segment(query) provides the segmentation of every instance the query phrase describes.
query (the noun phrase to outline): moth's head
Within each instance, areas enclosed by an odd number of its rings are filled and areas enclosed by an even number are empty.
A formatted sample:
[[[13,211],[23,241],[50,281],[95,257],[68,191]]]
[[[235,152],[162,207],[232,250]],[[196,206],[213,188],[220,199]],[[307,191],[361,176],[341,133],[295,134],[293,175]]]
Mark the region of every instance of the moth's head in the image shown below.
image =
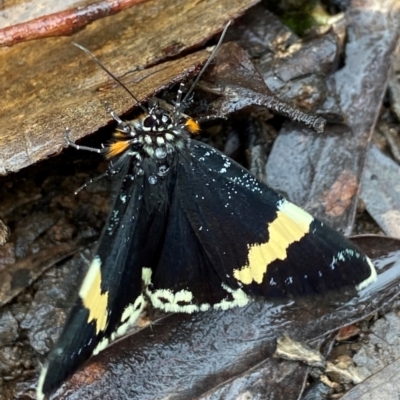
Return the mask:
[[[113,140],[107,147],[106,158],[111,159],[127,155],[134,156],[140,161],[146,157],[154,158],[159,164],[179,151],[185,149],[189,140],[190,135],[198,133],[200,129],[198,122],[191,118],[176,112],[176,108],[167,109],[155,102],[149,107],[149,111],[130,121],[124,121],[123,124],[117,126],[117,129],[113,136]]]

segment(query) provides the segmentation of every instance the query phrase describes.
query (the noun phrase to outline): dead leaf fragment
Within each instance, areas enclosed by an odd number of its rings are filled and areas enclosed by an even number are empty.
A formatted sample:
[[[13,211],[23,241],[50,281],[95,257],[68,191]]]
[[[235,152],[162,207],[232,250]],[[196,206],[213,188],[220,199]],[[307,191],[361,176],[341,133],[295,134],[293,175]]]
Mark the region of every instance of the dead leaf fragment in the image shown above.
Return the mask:
[[[274,358],[282,358],[287,360],[296,361],[301,361],[310,366],[324,368],[326,363],[325,359],[319,351],[312,348],[304,343],[301,343],[292,339],[288,335],[284,335],[277,340],[277,347],[275,352],[273,355]]]
[[[336,341],[344,341],[356,336],[360,333],[360,329],[358,325],[354,324],[347,326],[341,328],[337,334],[335,338]]]
[[[359,185],[358,184],[357,178],[352,171],[348,170],[343,170],[333,184],[331,188],[326,191],[324,196],[322,197],[322,201],[325,205],[326,214],[333,217],[337,217],[343,215],[351,204],[353,199],[357,194]]]

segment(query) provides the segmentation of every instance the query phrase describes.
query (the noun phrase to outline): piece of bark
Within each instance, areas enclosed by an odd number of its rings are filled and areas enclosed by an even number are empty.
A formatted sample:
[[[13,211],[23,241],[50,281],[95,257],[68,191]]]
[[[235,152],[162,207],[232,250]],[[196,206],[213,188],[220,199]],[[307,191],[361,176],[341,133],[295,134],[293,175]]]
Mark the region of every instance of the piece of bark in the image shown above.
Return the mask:
[[[290,199],[310,212],[346,234],[351,233],[358,199],[360,178],[363,172],[366,154],[385,91],[390,69],[390,60],[398,42],[399,34],[398,22],[400,13],[397,1],[391,0],[381,1],[369,0],[367,1],[353,1],[352,6],[347,12],[348,25],[348,40],[344,67],[332,75],[328,82],[332,96],[339,98],[343,119],[347,123],[328,125],[323,135],[317,135],[309,130],[290,123],[285,124],[276,141],[267,164],[267,181],[276,190],[286,193]],[[329,111],[329,102],[323,108],[325,112]]]
[[[380,227],[387,235],[400,238],[400,189],[398,183],[400,180],[400,166],[388,157],[383,154],[375,145],[372,145],[367,154],[366,166],[362,181],[361,197],[365,204],[367,210]]]
[[[21,42],[49,37],[62,36],[73,34],[83,28],[90,23],[98,19],[113,15],[126,9],[148,0],[106,0],[84,5],[82,3],[77,7],[44,15],[39,16],[30,20],[0,28],[0,46],[11,46]]]
[[[209,68],[204,78],[205,83],[209,83],[218,87],[219,98],[209,105],[209,109],[212,114],[223,117],[249,106],[257,105],[266,108],[272,112],[282,115],[292,120],[300,123],[312,129],[317,132],[322,133],[324,129],[326,121],[317,115],[311,114],[301,110],[282,100],[270,91],[248,57],[246,51],[241,48],[235,43],[227,43],[222,45],[216,57],[214,65]]]
[[[42,250],[39,254],[24,258],[7,269],[0,272],[0,307],[8,303],[24,290],[30,286],[34,281],[46,271],[53,266],[64,259],[74,254],[79,248],[78,244],[70,243],[66,243],[62,244],[56,245],[54,247]]]
[[[193,0],[158,0],[140,4],[113,16],[96,21],[71,37],[57,37],[22,43],[8,48],[0,48],[0,89],[3,94],[0,100],[0,174],[18,170],[62,150],[65,145],[64,136],[66,127],[72,128],[75,140],[95,131],[109,122],[112,118],[105,112],[102,102],[106,99],[120,116],[138,105],[117,85],[85,54],[70,44],[76,42],[90,49],[104,64],[107,68],[128,86],[141,102],[159,91],[195,72],[208,56],[209,52],[203,52],[162,64],[161,62],[197,48],[223,29],[228,21],[239,16],[249,7],[256,4],[259,0],[233,1],[208,0],[200,2]]]

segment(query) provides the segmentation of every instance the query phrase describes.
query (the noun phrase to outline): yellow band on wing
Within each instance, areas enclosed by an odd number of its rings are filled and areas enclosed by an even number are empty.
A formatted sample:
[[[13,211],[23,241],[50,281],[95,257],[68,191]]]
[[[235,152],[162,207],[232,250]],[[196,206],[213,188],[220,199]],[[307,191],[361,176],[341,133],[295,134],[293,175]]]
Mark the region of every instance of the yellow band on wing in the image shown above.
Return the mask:
[[[108,301],[108,291],[103,293],[101,289],[101,260],[96,256],[91,264],[78,295],[81,297],[84,307],[88,309],[89,311],[88,323],[95,320],[96,326],[96,335],[101,331],[104,331],[107,325],[108,313],[107,309]]]
[[[250,245],[248,247],[248,262],[243,268],[234,270],[234,277],[240,282],[244,284],[251,284],[253,281],[259,284],[262,282],[269,266],[274,260],[285,260],[287,257],[287,250],[291,244],[300,240],[309,232],[311,222],[313,221],[313,217],[303,210],[292,203],[282,200],[278,205],[279,210],[276,217],[268,226],[268,234],[269,240],[265,243]]]

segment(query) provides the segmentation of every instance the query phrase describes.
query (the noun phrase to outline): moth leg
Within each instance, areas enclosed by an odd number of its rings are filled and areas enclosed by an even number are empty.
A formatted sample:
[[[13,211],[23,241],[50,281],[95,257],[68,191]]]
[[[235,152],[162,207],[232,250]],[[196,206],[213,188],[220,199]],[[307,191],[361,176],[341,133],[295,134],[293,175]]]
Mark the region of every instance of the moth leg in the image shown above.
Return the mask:
[[[122,132],[125,133],[130,133],[131,131],[129,124],[128,124],[119,118],[119,117],[112,108],[106,100],[104,103],[104,105],[106,110],[117,123],[118,125],[117,130]]]
[[[100,154],[104,153],[106,151],[104,147],[103,147],[100,149],[95,148],[91,147],[78,145],[72,141],[70,140],[70,136],[71,130],[68,128],[66,128],[65,132],[64,139],[66,143],[69,147],[72,147],[78,150],[83,150],[93,152]]]
[[[74,193],[76,195],[82,190],[94,183],[107,176],[113,175],[119,172],[114,167],[112,163],[110,162],[108,169],[103,173],[95,177],[90,179],[77,189]],[[78,145],[71,141],[69,136],[71,132],[69,128],[66,128],[65,134],[64,138],[67,145],[74,148],[78,150],[83,150],[93,152],[100,154],[104,153],[107,149],[102,145],[102,149],[93,148],[91,147]]]
[[[225,119],[226,121],[227,117],[225,115],[219,114],[211,114],[197,119],[197,122],[200,124],[217,119]]]
[[[74,193],[74,195],[76,195],[82,190],[94,183],[100,180],[105,177],[110,175],[109,169],[103,173],[95,177],[90,179],[77,189]]]

